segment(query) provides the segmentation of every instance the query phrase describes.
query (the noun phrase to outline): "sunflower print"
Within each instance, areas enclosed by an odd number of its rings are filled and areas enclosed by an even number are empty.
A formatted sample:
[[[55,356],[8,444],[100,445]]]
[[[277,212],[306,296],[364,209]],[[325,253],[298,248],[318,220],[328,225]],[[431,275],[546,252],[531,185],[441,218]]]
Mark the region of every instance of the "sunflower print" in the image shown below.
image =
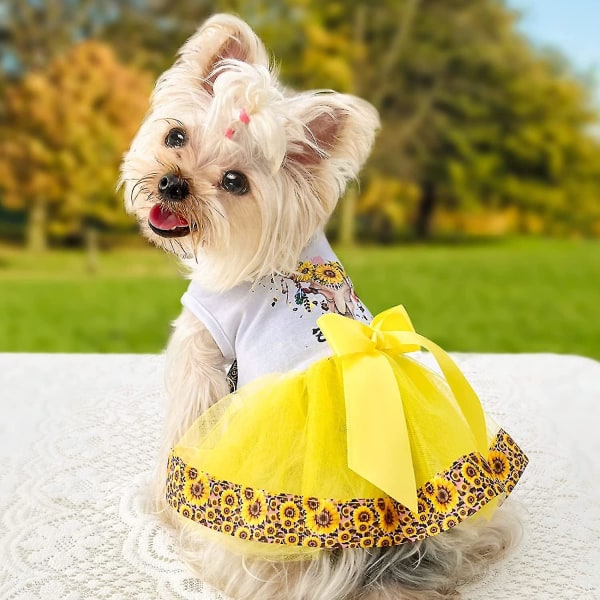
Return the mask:
[[[317,536],[308,536],[303,539],[302,545],[306,547],[319,548],[321,545],[321,541],[319,537]]]
[[[502,432],[502,439],[503,441],[505,446],[511,447],[516,446],[516,444],[512,438],[508,433],[504,432]]]
[[[289,501],[282,504],[279,510],[279,517],[280,521],[285,529],[290,529],[296,526],[300,515],[300,512],[297,506],[294,502]]]
[[[182,516],[216,532],[256,542],[323,548],[381,547],[426,539],[452,528],[478,511],[496,497],[507,495],[514,488],[527,464],[527,458],[513,441],[510,446],[501,431],[486,458],[475,452],[459,458],[451,466],[428,481],[418,491],[418,512],[414,513],[389,496],[341,501],[331,499],[287,494],[273,494],[261,489],[241,486],[228,481],[215,479],[194,465],[188,465],[179,456],[172,454],[168,463],[167,502]]]
[[[431,482],[435,489],[435,493],[431,496],[431,500],[435,509],[439,512],[446,513],[450,512],[458,503],[458,493],[454,483],[444,478],[436,477]]]
[[[255,494],[254,489],[249,487],[245,487],[242,491],[243,498],[249,501],[253,500]]]
[[[408,538],[411,538],[415,536],[417,532],[417,528],[412,524],[408,524],[404,526],[403,525],[402,530],[403,534]]]
[[[373,512],[370,508],[362,506],[358,508],[354,511],[352,519],[355,529],[360,532],[363,533],[367,532],[375,520],[375,516]]]
[[[379,514],[379,527],[386,533],[393,533],[398,527],[400,520],[398,513],[391,500],[386,498],[383,502],[378,504],[377,507]]]
[[[335,506],[332,502],[326,501],[319,504],[318,510],[310,511],[306,519],[309,529],[314,532],[320,534],[325,534],[330,533],[337,529],[340,521],[340,516]]]
[[[352,535],[350,531],[340,531],[338,534],[338,540],[340,544],[340,545],[345,546],[349,544],[352,539]]]
[[[298,545],[300,539],[298,535],[295,533],[289,533],[285,535],[285,543],[288,545]]]
[[[258,491],[254,491],[252,499],[245,498],[242,504],[241,516],[249,525],[257,525],[264,522],[267,514],[267,506],[264,495]]]
[[[308,282],[313,280],[314,274],[314,265],[309,261],[305,261],[298,264],[297,272],[293,275],[295,280],[301,282]]]
[[[316,265],[314,268],[314,280],[328,287],[339,287],[344,283],[345,277],[345,272],[339,263],[335,262],[328,262],[328,263]]]
[[[208,500],[210,491],[210,487],[208,479],[205,474],[197,474],[196,479],[190,479],[185,485],[185,497],[188,502],[198,505],[205,504]]]
[[[225,534],[231,535],[234,531],[234,525],[232,522],[228,521],[224,521],[221,525],[221,531]]]
[[[429,514],[424,512],[420,512],[417,517],[418,521],[422,524],[425,524],[429,522],[431,518]]]
[[[488,457],[488,463],[492,471],[493,475],[497,478],[502,481],[506,480],[508,476],[510,471],[510,467],[508,459],[504,453],[497,451],[491,451]]]
[[[370,314],[357,296],[352,283],[341,264],[336,260],[325,261],[322,257],[316,256],[311,259],[298,262],[295,271],[271,278],[271,284],[276,287],[268,287],[269,291],[276,292],[271,301],[271,307],[275,307],[279,299],[278,292],[285,297],[285,303],[293,312],[301,311],[308,313],[335,313],[366,322],[370,322],[371,318]],[[317,327],[313,332],[319,343],[327,341]]]
[[[434,482],[430,481],[427,481],[421,488],[426,498],[430,499],[430,500],[435,496],[436,492],[436,488]]]
[[[429,520],[429,514],[431,511],[431,506],[426,500],[422,499],[418,499],[417,504],[418,516],[420,517],[422,516],[425,520]]]
[[[242,527],[238,527],[235,531],[235,536],[241,539],[250,539],[251,537],[251,531],[249,527],[243,526]]]
[[[227,516],[239,508],[239,501],[237,495],[233,491],[229,490],[225,490],[221,495],[219,503],[221,511],[223,515]]]
[[[320,501],[318,498],[312,497],[305,497],[303,500],[303,506],[305,510],[310,511],[314,511],[318,510],[320,505]]]
[[[477,502],[477,498],[475,494],[471,493],[469,493],[464,497],[464,501],[466,505],[466,506],[471,507],[475,506]]]
[[[442,523],[442,529],[445,530],[455,527],[458,523],[458,519],[454,516],[450,516],[445,518]]]
[[[472,483],[479,478],[480,474],[480,470],[471,463],[467,462],[462,465],[460,472],[465,480],[470,483]]]
[[[198,475],[198,471],[195,467],[189,466],[185,468],[185,474],[187,479],[189,480],[193,480],[197,479]]]

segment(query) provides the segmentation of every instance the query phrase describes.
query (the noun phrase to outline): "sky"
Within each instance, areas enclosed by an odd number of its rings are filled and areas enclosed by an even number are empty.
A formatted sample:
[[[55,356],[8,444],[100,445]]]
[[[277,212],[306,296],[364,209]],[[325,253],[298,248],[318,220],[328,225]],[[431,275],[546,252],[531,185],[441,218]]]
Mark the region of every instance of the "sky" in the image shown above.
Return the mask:
[[[508,5],[524,12],[519,27],[535,44],[553,46],[561,51],[579,71],[586,72],[595,71],[596,97],[600,105],[600,0],[507,0]]]

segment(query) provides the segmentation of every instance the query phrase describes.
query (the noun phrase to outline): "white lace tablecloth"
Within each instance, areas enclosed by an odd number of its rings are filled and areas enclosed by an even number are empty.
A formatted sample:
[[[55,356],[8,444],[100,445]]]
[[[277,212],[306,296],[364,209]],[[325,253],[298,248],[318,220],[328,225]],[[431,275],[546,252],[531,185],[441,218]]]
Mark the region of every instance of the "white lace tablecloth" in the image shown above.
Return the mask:
[[[145,490],[157,445],[163,403],[162,388],[163,356],[151,355],[56,355],[0,354],[0,599],[185,599],[215,600],[222,597],[188,573],[178,559],[170,534],[146,509]],[[515,437],[530,458],[530,464],[513,495],[525,512],[525,537],[518,551],[480,580],[463,588],[464,600],[600,599],[600,363],[582,357],[549,355],[460,355],[454,356],[479,393],[488,411]]]

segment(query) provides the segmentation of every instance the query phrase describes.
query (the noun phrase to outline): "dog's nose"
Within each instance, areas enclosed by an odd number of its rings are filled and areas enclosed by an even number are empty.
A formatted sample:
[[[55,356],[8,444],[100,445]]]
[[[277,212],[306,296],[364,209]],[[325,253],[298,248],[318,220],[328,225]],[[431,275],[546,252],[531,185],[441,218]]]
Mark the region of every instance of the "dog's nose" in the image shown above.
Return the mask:
[[[158,183],[158,190],[161,196],[169,200],[182,200],[188,196],[189,192],[189,186],[186,180],[175,174],[171,173],[163,176]]]

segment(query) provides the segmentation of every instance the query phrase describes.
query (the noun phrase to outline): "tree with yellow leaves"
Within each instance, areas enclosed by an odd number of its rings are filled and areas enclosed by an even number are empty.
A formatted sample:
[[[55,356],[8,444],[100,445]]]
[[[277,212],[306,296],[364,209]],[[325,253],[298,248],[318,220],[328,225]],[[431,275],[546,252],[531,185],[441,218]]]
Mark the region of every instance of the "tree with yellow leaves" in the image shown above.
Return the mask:
[[[81,238],[96,225],[116,225],[124,222],[125,217],[115,190],[119,162],[146,109],[151,83],[150,76],[119,64],[110,47],[96,41],[86,41],[71,47],[67,53],[51,62],[44,71],[31,71],[18,82],[5,90],[4,123],[0,128],[0,186],[5,207],[27,212],[27,244],[30,250],[44,250],[48,234],[60,239],[69,236]]]

